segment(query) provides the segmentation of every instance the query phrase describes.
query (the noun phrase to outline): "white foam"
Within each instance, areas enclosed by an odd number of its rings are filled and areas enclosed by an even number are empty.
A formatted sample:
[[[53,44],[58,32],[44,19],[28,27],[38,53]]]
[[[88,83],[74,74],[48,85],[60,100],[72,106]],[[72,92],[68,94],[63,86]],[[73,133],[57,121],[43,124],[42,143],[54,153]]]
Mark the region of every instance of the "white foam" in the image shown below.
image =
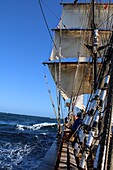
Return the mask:
[[[22,130],[23,131],[24,130],[23,125],[16,125],[16,127],[18,130]]]
[[[21,143],[17,143],[12,145],[11,143],[9,144],[8,142],[9,147],[7,147],[3,149],[0,148],[0,160],[1,158],[0,165],[2,168],[3,166],[5,170],[5,167],[7,170],[6,166],[7,168],[8,166],[8,170],[12,169],[11,170],[13,169],[13,165],[16,165],[17,167],[18,163],[19,163],[24,160],[22,159],[29,154],[32,150],[33,148],[29,145],[25,144],[27,145],[21,146]]]
[[[33,127],[40,127],[53,126],[57,124],[55,123],[51,123],[43,122],[45,123],[35,124],[34,123]]]
[[[37,130],[41,128],[41,127],[45,127],[52,126],[56,125],[56,123],[51,123],[43,122],[45,123],[35,124],[31,126],[21,125],[17,124],[16,127],[18,130],[22,130],[22,131],[26,129],[31,130]]]
[[[46,135],[46,133],[40,133],[43,134],[45,137]]]

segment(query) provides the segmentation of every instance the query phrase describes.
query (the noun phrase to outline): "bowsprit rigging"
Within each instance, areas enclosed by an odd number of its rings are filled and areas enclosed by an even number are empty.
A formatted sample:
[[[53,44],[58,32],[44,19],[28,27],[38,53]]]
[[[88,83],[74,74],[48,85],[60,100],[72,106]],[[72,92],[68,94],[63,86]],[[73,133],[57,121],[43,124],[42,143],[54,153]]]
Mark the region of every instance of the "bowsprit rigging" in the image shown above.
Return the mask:
[[[87,1],[83,2],[76,1],[67,3],[63,2],[61,3],[62,7],[62,13],[57,28],[51,29],[54,31],[53,48],[48,62],[44,62],[45,65],[48,65],[49,69],[58,90],[58,111],[57,115],[58,123],[58,131],[59,137],[57,138],[55,143],[50,150],[53,154],[58,153],[53,156],[54,163],[49,166],[50,169],[70,169],[75,170],[79,169],[84,170],[92,169],[99,170],[105,170],[112,169],[113,164],[110,164],[112,157],[112,150],[110,150],[112,140],[112,130],[111,132],[112,125],[113,103],[113,32],[113,5],[112,1],[103,2],[91,0],[91,2]],[[68,113],[65,119],[65,123],[62,127],[61,122],[61,98],[65,101],[68,109]],[[45,168],[49,164],[45,158]],[[89,96],[88,100],[86,101],[87,96]],[[52,148],[57,148],[57,151]],[[38,167],[41,169],[42,166]]]

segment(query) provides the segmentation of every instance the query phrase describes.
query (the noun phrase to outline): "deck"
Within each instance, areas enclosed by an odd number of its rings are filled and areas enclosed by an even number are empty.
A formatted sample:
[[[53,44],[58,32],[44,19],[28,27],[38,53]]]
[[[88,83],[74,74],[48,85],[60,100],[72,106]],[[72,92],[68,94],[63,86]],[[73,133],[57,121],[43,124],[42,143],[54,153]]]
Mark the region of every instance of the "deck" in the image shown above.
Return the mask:
[[[77,165],[75,159],[74,153],[74,149],[72,147],[71,142],[70,142],[66,140],[67,138],[66,139],[68,132],[68,131],[63,132],[65,133],[62,139],[62,137],[61,137],[55,140],[51,147],[44,158],[40,164],[38,168],[38,170],[69,170],[67,169],[74,170],[78,170]]]
[[[68,131],[66,132],[64,131],[65,135],[64,133],[63,138],[61,137],[55,140],[51,147],[47,153],[43,160],[40,164],[38,168],[38,170],[78,170],[74,154],[74,148],[72,146],[71,142],[67,140]],[[108,165],[108,170],[113,170],[113,160],[112,162],[113,158],[113,135],[111,139],[110,153],[110,157]],[[113,125],[112,127],[112,135],[113,133]]]

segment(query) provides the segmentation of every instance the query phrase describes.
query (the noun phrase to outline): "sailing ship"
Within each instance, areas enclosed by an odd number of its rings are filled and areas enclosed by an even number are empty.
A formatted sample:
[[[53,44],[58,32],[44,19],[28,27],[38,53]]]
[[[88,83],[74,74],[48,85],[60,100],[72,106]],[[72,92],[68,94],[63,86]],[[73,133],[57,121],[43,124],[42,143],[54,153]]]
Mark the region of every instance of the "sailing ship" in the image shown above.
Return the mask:
[[[113,100],[113,28],[113,4],[111,0],[102,2],[102,1],[95,0],[80,2],[76,0],[70,3],[62,2],[62,15],[57,27],[53,29],[54,33],[53,48],[48,62],[45,62],[44,65],[48,65],[51,74],[56,84],[57,90],[58,108],[58,112],[56,116],[58,121],[58,134],[57,138],[39,167],[39,168],[44,170],[49,169],[82,169],[86,170],[89,169],[102,170],[113,169],[112,160],[112,126]],[[63,125],[61,125],[61,117],[62,113],[61,105],[63,99],[68,111],[67,116]],[[72,128],[74,123],[75,125],[77,119],[81,119],[74,130]],[[77,114],[77,108],[79,108],[79,112]],[[75,116],[76,120],[74,120]]]

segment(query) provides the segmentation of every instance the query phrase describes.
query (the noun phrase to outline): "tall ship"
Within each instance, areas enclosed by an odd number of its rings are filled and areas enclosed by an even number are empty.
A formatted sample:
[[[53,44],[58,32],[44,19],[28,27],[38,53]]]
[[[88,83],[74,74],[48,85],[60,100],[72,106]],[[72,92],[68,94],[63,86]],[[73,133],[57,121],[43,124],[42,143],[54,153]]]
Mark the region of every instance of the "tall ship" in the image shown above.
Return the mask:
[[[58,124],[58,134],[56,139],[44,159],[39,166],[39,170],[55,169],[56,170],[93,170],[104,170],[113,169],[112,129],[113,99],[113,4],[112,0],[103,1],[95,0],[78,2],[80,0],[76,0],[72,2],[61,2],[62,8],[62,14],[57,27],[52,29],[54,31],[53,46],[51,54],[48,62],[44,62],[43,64],[49,67],[50,72],[56,85],[57,103],[58,106],[56,110],[50,93],[52,103]],[[62,110],[62,106],[63,102],[65,106],[67,115]],[[65,114],[65,117],[61,116]]]

